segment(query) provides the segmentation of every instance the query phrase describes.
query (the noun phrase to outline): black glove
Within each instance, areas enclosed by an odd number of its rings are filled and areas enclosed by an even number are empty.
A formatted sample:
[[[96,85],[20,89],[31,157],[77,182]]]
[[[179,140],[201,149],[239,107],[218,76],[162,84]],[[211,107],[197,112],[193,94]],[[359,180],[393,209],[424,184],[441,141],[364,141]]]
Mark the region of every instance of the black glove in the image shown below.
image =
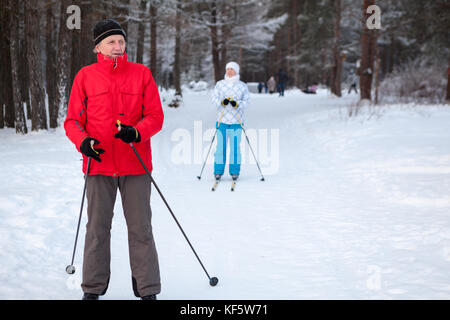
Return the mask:
[[[237,101],[233,100],[231,100],[230,103],[231,104],[233,108],[237,108],[238,106],[238,105]]]
[[[230,101],[229,98],[225,98],[222,102],[222,105],[226,106],[226,104],[227,106]]]
[[[104,153],[106,151],[103,149],[94,149],[92,145],[91,146],[91,141],[94,141],[93,145],[96,145],[100,143],[97,139],[89,137],[86,137],[82,142],[80,146],[80,150],[85,156],[90,157],[99,162],[101,162],[100,156],[99,155]]]
[[[120,129],[121,130],[114,135],[115,138],[119,138],[126,143],[139,142],[141,141],[141,137],[137,129],[131,126],[123,124],[120,124]],[[119,126],[116,122],[116,127],[119,127]]]

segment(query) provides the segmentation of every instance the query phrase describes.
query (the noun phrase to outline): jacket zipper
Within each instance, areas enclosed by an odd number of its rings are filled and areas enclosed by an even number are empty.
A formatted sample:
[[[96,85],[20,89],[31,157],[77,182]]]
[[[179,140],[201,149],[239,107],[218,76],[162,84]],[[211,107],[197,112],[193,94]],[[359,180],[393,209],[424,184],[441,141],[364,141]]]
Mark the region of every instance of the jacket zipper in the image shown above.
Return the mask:
[[[115,95],[117,95],[117,82],[115,78],[115,75],[113,75],[114,79],[113,84],[114,84],[113,107],[112,113],[114,118],[117,113],[117,106],[116,102],[117,100]],[[118,168],[116,161],[116,154],[115,141],[116,139],[114,138],[112,143],[113,155],[114,172],[113,174],[115,177],[119,175],[117,168]],[[115,125],[113,125],[113,134],[114,136],[114,131]],[[113,120],[115,124],[116,119],[113,119]]]

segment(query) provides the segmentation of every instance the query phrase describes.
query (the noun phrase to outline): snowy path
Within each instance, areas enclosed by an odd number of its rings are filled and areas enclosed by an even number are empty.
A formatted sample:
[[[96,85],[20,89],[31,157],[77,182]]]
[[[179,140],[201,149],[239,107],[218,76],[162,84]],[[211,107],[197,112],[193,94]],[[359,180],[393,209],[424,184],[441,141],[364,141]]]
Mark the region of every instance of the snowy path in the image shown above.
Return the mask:
[[[450,299],[450,293],[450,131],[450,109],[438,106],[418,107],[397,106],[347,119],[345,106],[354,102],[356,96],[335,99],[323,93],[313,96],[290,91],[285,97],[253,95],[247,115],[247,131],[261,162],[266,181],[261,183],[259,173],[243,136],[244,163],[236,192],[230,192],[231,179],[226,175],[216,192],[212,192],[212,153],[200,182],[197,178],[213,132],[216,111],[210,107],[210,93],[186,93],[184,106],[178,110],[165,109],[165,128],[152,141],[155,171],[154,177],[210,274],[219,278],[219,286],[211,288],[204,273],[155,190],[152,195],[153,225],[160,262],[162,285],[161,299]],[[61,129],[54,133],[42,132],[19,136],[8,129],[0,131],[0,175],[3,179],[0,190],[0,299],[77,299],[81,297],[80,281],[85,219],[84,213],[75,263],[77,273],[69,277],[63,270],[70,261],[83,185],[80,157]],[[129,268],[126,226],[118,196],[112,231],[112,274],[109,289],[103,299],[134,299]],[[189,138],[191,153],[180,164],[180,136]],[[196,152],[200,144],[204,154]]]

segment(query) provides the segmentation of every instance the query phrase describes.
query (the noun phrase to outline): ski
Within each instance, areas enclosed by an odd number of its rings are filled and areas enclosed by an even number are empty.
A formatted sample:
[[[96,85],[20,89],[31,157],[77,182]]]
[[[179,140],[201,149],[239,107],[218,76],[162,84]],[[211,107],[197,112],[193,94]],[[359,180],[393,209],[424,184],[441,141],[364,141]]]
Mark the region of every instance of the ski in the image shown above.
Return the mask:
[[[216,179],[214,184],[212,188],[212,191],[215,191],[217,188],[220,181],[219,179]]]
[[[220,174],[214,174],[215,182],[212,188],[212,191],[215,191],[216,190],[219,183],[222,175]]]
[[[232,175],[232,182],[231,191],[234,191],[236,186],[236,182],[238,178],[238,175]]]

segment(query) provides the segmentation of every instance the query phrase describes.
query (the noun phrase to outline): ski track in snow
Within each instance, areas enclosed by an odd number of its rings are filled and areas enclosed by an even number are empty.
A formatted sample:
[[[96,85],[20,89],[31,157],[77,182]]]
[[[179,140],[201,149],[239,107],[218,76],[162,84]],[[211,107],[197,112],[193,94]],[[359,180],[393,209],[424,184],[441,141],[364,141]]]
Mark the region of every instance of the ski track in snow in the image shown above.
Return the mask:
[[[153,176],[211,276],[220,278],[217,287],[211,288],[205,274],[156,191],[152,189],[153,228],[160,261],[162,289],[159,299],[450,299],[450,210],[450,109],[442,106],[382,106],[364,110],[356,117],[346,118],[347,106],[355,103],[357,95],[334,98],[322,91],[316,96],[289,90],[284,97],[252,94],[246,117],[246,127],[258,158],[265,154],[250,134],[266,129],[270,141],[271,129],[279,130],[279,161],[276,172],[265,174],[266,181],[262,182],[243,134],[242,143],[245,158],[235,192],[230,192],[231,179],[226,172],[216,191],[211,193],[213,147],[201,181],[196,180],[212,136],[216,116],[214,107],[210,107],[210,92],[185,92],[183,106],[177,110],[166,108],[164,129],[152,139],[154,166]],[[60,127],[54,132],[34,132],[24,136],[16,135],[13,129],[0,130],[0,174],[3,179],[0,189],[0,299],[81,299],[81,267],[86,219],[86,202],[83,215],[75,260],[76,274],[68,276],[64,268],[70,263],[83,188],[80,156]],[[135,299],[132,291],[126,227],[118,196],[112,230],[111,282],[104,299]],[[194,147],[194,127],[200,123],[202,127],[204,154],[195,163],[179,164],[174,161],[174,132],[181,129],[191,134]],[[262,166],[263,173],[269,170],[267,164]]]

